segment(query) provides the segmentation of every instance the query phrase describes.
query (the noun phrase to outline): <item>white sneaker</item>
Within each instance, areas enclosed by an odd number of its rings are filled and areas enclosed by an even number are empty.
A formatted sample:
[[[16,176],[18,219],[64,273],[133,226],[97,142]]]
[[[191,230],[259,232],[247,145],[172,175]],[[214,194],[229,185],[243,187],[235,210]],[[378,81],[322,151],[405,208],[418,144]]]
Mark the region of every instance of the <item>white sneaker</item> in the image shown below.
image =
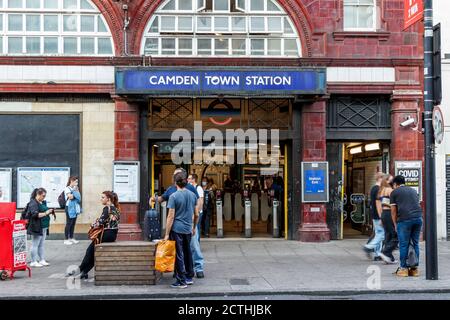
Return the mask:
[[[43,267],[43,265],[38,262],[32,262],[31,264],[30,262],[30,267]]]
[[[70,240],[73,244],[77,244],[80,242],[74,239],[69,239],[69,242]]]
[[[44,260],[39,261],[39,265],[40,264],[43,266],[49,266],[50,264]]]
[[[71,240],[64,240],[64,245],[72,245],[73,244]]]

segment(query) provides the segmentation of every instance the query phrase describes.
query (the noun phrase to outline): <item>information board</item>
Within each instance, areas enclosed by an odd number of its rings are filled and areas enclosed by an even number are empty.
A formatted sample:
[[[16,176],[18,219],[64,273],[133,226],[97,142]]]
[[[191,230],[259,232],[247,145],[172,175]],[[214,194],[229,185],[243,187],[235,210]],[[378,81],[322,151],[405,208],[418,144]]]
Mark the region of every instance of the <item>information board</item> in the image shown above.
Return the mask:
[[[325,202],[325,203],[329,201],[329,193],[328,170],[328,162],[302,162],[301,166],[302,170],[302,202],[306,203],[309,202],[313,202],[318,203]]]
[[[12,200],[12,168],[0,168],[0,202],[11,202]]]
[[[42,187],[46,189],[47,193],[46,199],[48,208],[59,208],[58,197],[65,188],[70,175],[70,168],[66,167],[52,167],[30,168],[21,167],[23,168],[17,168],[17,198],[18,208],[24,208],[30,199],[30,196],[34,189]]]
[[[422,161],[395,161],[395,175],[400,175],[405,177],[405,185],[411,187],[416,190],[419,196],[420,201],[422,201]]]
[[[116,161],[113,165],[113,191],[117,193],[120,203],[135,203],[140,201],[139,191],[140,189],[140,163],[137,161],[127,162],[129,161]]]

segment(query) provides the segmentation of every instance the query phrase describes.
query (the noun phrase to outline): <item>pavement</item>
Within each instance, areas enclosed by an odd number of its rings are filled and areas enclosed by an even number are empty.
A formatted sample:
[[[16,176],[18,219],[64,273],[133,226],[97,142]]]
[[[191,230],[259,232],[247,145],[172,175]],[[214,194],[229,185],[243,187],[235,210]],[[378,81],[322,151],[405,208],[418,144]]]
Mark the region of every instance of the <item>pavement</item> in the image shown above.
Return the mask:
[[[59,240],[46,240],[46,259],[52,264],[48,267],[32,269],[32,277],[28,278],[27,273],[20,271],[15,274],[15,280],[0,281],[0,298],[27,299],[133,299],[149,299],[217,297],[252,296],[340,296],[396,294],[411,292],[418,294],[450,294],[450,242],[439,242],[439,280],[425,280],[424,259],[424,243],[421,243],[421,258],[420,277],[399,278],[392,274],[398,266],[369,261],[362,249],[365,239],[343,240],[324,243],[307,243],[274,239],[202,239],[201,244],[205,260],[205,279],[195,279],[195,284],[185,289],[174,289],[169,287],[173,281],[172,274],[164,274],[158,284],[153,286],[95,286],[92,270],[88,281],[64,277],[69,266],[78,266],[89,243],[83,240],[78,245],[66,246]],[[393,254],[398,258],[398,250]]]

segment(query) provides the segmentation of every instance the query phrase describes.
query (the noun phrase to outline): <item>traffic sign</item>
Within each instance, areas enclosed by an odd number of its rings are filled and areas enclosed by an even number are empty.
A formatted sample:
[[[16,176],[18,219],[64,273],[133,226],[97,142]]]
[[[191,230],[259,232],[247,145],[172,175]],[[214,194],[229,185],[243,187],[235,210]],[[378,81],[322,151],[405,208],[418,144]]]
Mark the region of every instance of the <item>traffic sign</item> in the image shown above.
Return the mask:
[[[433,129],[434,133],[435,143],[440,144],[442,143],[444,136],[444,131],[445,129],[444,124],[444,120],[443,115],[439,107],[434,107],[432,120],[433,118]]]

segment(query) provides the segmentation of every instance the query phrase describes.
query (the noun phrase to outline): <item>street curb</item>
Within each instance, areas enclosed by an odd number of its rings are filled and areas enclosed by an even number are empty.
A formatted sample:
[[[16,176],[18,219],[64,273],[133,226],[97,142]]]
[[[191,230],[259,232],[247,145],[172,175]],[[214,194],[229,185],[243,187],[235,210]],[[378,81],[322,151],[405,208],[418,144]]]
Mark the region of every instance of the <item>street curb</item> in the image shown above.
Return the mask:
[[[382,290],[345,290],[337,291],[333,290],[313,291],[309,290],[303,291],[288,291],[290,290],[278,291],[224,292],[207,292],[203,293],[197,292],[186,292],[178,289],[177,293],[160,293],[112,294],[105,293],[101,294],[75,295],[63,295],[57,296],[45,295],[39,296],[35,295],[19,296],[0,296],[1,300],[116,300],[123,299],[127,300],[140,299],[169,299],[180,298],[184,299],[189,298],[202,298],[252,296],[280,296],[284,295],[301,296],[340,297],[349,297],[357,295],[384,294],[408,294],[412,293],[417,294],[437,294],[450,293],[450,288],[443,288],[439,289],[426,289],[412,290],[404,289]]]

